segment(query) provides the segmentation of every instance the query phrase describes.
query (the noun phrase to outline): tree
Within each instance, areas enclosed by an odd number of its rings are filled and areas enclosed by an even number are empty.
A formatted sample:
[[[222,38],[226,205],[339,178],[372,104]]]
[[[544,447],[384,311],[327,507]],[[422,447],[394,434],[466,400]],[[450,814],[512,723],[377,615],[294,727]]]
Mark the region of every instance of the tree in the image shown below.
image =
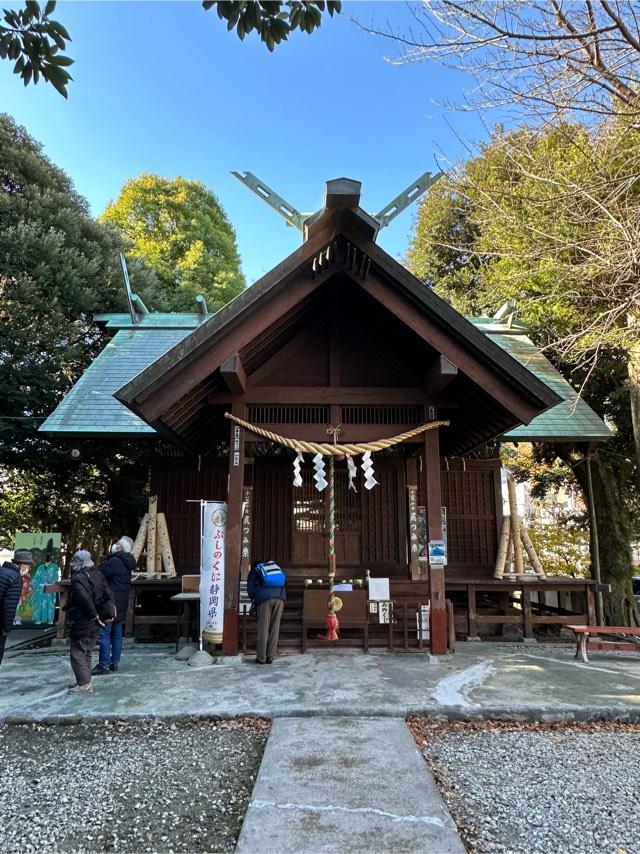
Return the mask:
[[[0,484],[16,501],[0,504],[0,530],[5,538],[13,523],[6,520],[18,504],[26,525],[38,521],[69,536],[78,518],[97,514],[105,525],[111,510],[117,472],[138,472],[134,494],[141,497],[146,476],[142,451],[111,442],[88,445],[79,463],[71,463],[68,443],[41,435],[36,429],[107,342],[91,321],[92,312],[123,307],[124,294],[116,252],[127,247],[113,227],[98,223],[89,216],[87,202],[76,193],[69,178],[43,155],[40,145],[7,115],[0,115],[0,388]],[[156,276],[137,262],[130,268],[133,283],[153,305],[160,291]]]
[[[66,98],[68,82],[72,79],[66,68],[73,64],[73,60],[58,51],[65,50],[66,42],[71,40],[66,28],[60,23],[50,18],[56,7],[54,0],[48,0],[43,10],[38,3],[28,0],[21,10],[3,10],[4,15],[0,24],[0,58],[15,62],[14,73],[19,74],[26,86],[32,81],[36,84],[40,77],[49,82]]]
[[[4,9],[4,23],[0,23],[0,58],[15,61],[14,72],[22,77],[25,86],[32,82],[37,83],[40,77],[49,82],[66,98],[68,82],[73,79],[65,68],[73,64],[74,60],[60,53],[71,38],[65,27],[50,18],[56,7],[56,0],[48,0],[43,10],[35,0],[26,0],[24,7],[16,11]],[[235,30],[241,40],[254,31],[271,52],[295,30],[310,33],[321,26],[322,14],[326,11],[331,17],[341,11],[341,0],[286,0],[205,0],[202,4],[205,11],[215,8],[221,20],[227,20],[227,30]]]
[[[399,62],[438,61],[469,73],[474,78],[474,86],[467,93],[462,109],[520,105],[530,118],[534,115],[547,120],[577,111],[585,118],[622,116],[635,121],[640,114],[640,24],[635,3],[628,0],[578,0],[570,3],[557,0],[542,3],[499,0],[489,3],[483,0],[425,0],[412,4],[414,24],[408,32],[390,28],[370,31],[393,40],[400,49]]]
[[[165,304],[168,309],[194,311],[196,294],[205,295],[210,312],[218,309],[243,290],[244,284],[234,231],[214,194],[200,182],[181,178],[169,179],[149,174],[144,174],[125,183],[116,201],[110,202],[101,218],[102,222],[110,223],[118,228],[131,245],[128,255],[143,260],[154,270],[163,288]]]
[[[562,125],[539,133],[525,127],[507,134],[498,129],[480,152],[434,186],[420,208],[408,261],[415,273],[466,313],[491,314],[505,299],[516,299],[522,319],[536,340],[585,399],[616,428],[615,437],[593,455],[586,447],[537,448],[537,459],[559,456],[576,477],[588,507],[587,458],[590,454],[604,580],[612,584],[613,594],[605,600],[607,616],[612,623],[638,618],[631,592],[631,540],[639,531],[634,515],[640,493],[631,416],[628,348],[633,341],[619,309],[620,300],[629,298],[629,276],[620,276],[620,264],[629,262],[615,224],[610,223],[611,205],[601,203],[612,189],[606,175],[622,176],[640,151],[640,139],[624,132],[615,143],[607,128],[603,137],[578,125]],[[630,180],[625,203],[631,211],[639,209],[633,195],[640,191],[637,181]],[[590,193],[571,191],[578,180]]]
[[[593,268],[578,286],[583,291],[591,290],[591,299],[607,303],[607,309],[590,316],[589,326],[564,343],[574,345],[574,356],[580,361],[586,356],[584,345],[588,337],[593,342],[589,351],[594,365],[602,344],[624,323],[627,329],[625,347],[630,386],[630,403],[638,463],[640,459],[640,270],[638,251],[640,228],[636,188],[640,174],[638,132],[640,113],[640,22],[635,4],[624,0],[583,0],[571,4],[557,0],[541,4],[502,0],[489,4],[479,0],[461,3],[456,0],[428,0],[414,7],[416,26],[410,33],[387,30],[384,34],[400,46],[400,62],[436,59],[472,74],[475,86],[460,109],[512,106],[530,122],[555,123],[573,113],[596,129],[587,144],[588,172],[565,173],[560,183],[545,168],[538,175],[530,162],[529,177],[540,184],[539,191],[566,207],[567,200],[575,207],[576,217],[588,217],[595,210],[597,234],[580,227],[581,244],[574,244],[574,251],[584,255],[583,273],[593,261]],[[549,238],[541,232],[537,250],[558,254],[568,247],[564,237],[551,248]],[[613,164],[608,164],[603,156],[607,147]],[[596,158],[591,140],[597,140]],[[583,141],[574,134],[577,148]],[[607,251],[602,251],[602,241],[607,242]],[[505,136],[503,144],[508,145],[511,137]]]

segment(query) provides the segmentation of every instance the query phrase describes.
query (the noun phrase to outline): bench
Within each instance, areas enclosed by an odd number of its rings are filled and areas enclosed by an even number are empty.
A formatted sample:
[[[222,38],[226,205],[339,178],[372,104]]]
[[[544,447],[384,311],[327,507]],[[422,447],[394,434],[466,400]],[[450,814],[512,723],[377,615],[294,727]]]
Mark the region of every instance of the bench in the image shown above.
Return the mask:
[[[596,635],[600,633],[619,635],[640,636],[640,627],[601,626],[597,625],[568,625],[567,628],[572,629],[575,633],[577,642],[575,659],[581,657],[584,663],[590,663],[587,654],[587,644],[589,635]]]

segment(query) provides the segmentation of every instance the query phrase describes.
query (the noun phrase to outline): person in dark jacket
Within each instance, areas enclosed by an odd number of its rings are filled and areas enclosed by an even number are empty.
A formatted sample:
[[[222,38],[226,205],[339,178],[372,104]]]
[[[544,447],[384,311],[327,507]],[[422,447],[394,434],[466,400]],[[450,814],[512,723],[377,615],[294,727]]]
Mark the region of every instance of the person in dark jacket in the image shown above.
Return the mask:
[[[74,554],[71,563],[72,574],[69,604],[67,608],[70,625],[70,661],[77,683],[69,688],[69,693],[77,694],[91,692],[93,688],[91,681],[91,657],[100,629],[115,618],[115,604],[113,596],[104,576],[94,565],[90,552],[81,549]]]
[[[103,627],[99,637],[99,661],[92,671],[92,675],[102,675],[117,671],[121,657],[123,632],[126,621],[131,583],[131,574],[136,565],[136,561],[132,551],[134,543],[130,537],[124,535],[112,546],[110,558],[103,564],[99,568],[107,581],[115,599],[116,611],[116,616],[114,620]]]
[[[23,586],[23,576],[29,573],[33,564],[33,558],[30,550],[23,549],[15,551],[13,560],[4,562],[0,568],[0,665],[2,661],[7,637],[13,625]]]
[[[279,636],[280,623],[286,599],[286,586],[278,587],[265,586],[258,568],[262,562],[254,562],[251,567],[247,582],[247,592],[256,609],[258,622],[257,629],[256,664],[271,664],[276,655]]]

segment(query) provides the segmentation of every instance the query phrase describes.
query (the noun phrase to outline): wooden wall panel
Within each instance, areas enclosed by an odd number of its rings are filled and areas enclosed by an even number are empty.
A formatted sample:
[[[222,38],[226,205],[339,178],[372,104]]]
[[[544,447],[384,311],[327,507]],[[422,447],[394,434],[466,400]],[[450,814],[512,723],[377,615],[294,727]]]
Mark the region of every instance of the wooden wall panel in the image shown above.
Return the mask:
[[[289,567],[291,560],[292,508],[292,471],[290,463],[269,464],[266,460],[256,459],[254,463],[254,499],[253,544],[252,553],[255,560],[273,560]]]
[[[447,510],[448,561],[450,567],[489,567],[493,565],[497,549],[496,534],[496,502],[494,473],[492,469],[474,470],[467,468],[466,470],[442,471],[442,501]]]
[[[362,560],[364,568],[378,565],[390,565],[406,571],[404,558],[401,554],[400,531],[400,513],[405,514],[405,506],[399,507],[399,467],[379,465],[374,464],[374,472],[379,485],[368,491],[363,488],[361,476],[358,485],[362,495],[362,518],[363,522],[362,543]]]
[[[151,483],[151,492],[158,495],[158,511],[165,513],[176,569],[179,575],[197,573],[200,569],[200,520],[199,505],[187,501],[195,499],[226,501],[227,483],[227,459],[222,459],[213,467],[206,467],[199,471],[195,469],[164,465],[160,461],[152,468]]]

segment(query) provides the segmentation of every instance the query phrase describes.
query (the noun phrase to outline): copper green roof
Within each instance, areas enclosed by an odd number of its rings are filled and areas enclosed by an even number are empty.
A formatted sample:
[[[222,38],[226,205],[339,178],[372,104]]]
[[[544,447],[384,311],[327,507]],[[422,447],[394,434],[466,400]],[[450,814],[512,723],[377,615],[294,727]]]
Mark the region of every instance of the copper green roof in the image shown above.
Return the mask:
[[[186,336],[199,323],[192,314],[192,323],[181,328],[164,328],[153,324],[141,322],[134,327],[119,330],[39,429],[44,432],[62,434],[86,435],[107,434],[155,435],[156,431],[114,398],[113,393]]]
[[[504,438],[513,441],[601,441],[611,438],[612,433],[602,420],[527,336],[525,327],[519,326],[510,327],[491,318],[468,318],[471,322],[482,330],[485,334],[526,367],[564,400],[533,419],[529,424],[520,426],[504,434]]]
[[[117,400],[113,394],[208,319],[200,314],[151,313],[140,317],[135,325],[128,314],[103,314],[94,316],[95,321],[109,329],[117,330],[115,335],[40,428],[44,432],[60,434],[83,435],[109,434],[118,435],[154,435],[156,431]],[[529,339],[523,326],[510,327],[489,318],[469,318],[473,324],[561,397],[563,401],[535,418],[529,424],[518,427],[504,435],[510,441],[596,441],[610,438],[611,433],[604,423]]]

